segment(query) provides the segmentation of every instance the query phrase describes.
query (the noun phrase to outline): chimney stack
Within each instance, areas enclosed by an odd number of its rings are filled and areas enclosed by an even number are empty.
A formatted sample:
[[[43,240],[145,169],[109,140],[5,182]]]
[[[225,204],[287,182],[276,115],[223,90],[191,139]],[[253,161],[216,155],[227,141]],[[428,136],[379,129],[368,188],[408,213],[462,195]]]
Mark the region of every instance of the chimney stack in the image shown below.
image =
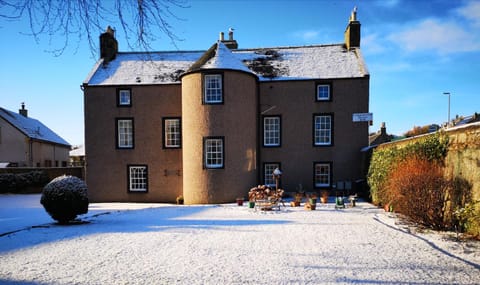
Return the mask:
[[[28,111],[29,110],[25,109],[25,104],[26,103],[22,102],[21,107],[21,109],[19,109],[19,114],[25,117],[28,117]]]
[[[380,131],[381,133],[381,135],[385,135],[387,134],[386,131],[386,126],[385,122],[382,122]]]
[[[360,29],[361,24],[360,23],[357,19],[357,7],[354,7],[354,8],[350,16],[348,25],[344,34],[345,38],[345,44],[347,49],[349,50],[353,48],[359,48],[360,46],[360,40],[361,36]]]
[[[115,59],[116,55],[118,52],[118,43],[116,39],[115,38],[115,31],[109,26],[108,26],[105,32],[100,35],[100,58],[104,58],[104,63],[107,63]]]
[[[220,41],[226,45],[229,49],[236,49],[238,48],[238,44],[236,40],[235,41],[233,37],[233,33],[234,29],[233,28],[229,28],[228,36],[228,40],[225,40],[224,37],[224,33],[222,32],[220,32]]]

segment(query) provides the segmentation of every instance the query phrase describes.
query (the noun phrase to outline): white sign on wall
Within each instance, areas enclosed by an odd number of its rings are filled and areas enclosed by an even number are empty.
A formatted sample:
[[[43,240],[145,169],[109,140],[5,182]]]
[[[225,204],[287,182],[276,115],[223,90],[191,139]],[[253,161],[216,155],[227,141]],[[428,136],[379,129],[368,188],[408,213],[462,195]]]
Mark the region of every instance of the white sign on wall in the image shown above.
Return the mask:
[[[373,114],[371,113],[353,113],[352,118],[353,122],[364,122],[373,121]]]

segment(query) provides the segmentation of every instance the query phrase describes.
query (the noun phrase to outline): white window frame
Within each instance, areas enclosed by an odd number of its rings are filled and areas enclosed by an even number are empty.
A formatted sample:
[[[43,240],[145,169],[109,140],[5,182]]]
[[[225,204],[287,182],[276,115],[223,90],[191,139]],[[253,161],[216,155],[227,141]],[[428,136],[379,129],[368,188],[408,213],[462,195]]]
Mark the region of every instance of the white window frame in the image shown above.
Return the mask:
[[[331,167],[331,163],[327,162],[318,162],[314,163],[314,186],[317,188],[323,188],[330,187],[331,185],[331,171],[332,171]]]
[[[167,148],[180,148],[181,146],[181,119],[179,118],[165,118],[164,121],[164,147]]]
[[[119,106],[131,106],[131,90],[129,89],[120,89],[118,92],[118,102]]]
[[[328,114],[314,115],[314,146],[327,146],[332,145],[332,138],[333,120],[332,115]]]
[[[281,145],[281,117],[279,116],[265,116],[263,119],[263,145],[267,147],[276,147]]]
[[[224,137],[206,137],[204,140],[204,164],[205,168],[210,169],[215,169],[224,168]]]
[[[223,103],[223,82],[222,74],[205,74],[204,77],[204,103],[207,104],[219,104]]]
[[[145,165],[128,165],[128,188],[129,192],[148,192],[148,167]]]
[[[263,171],[264,173],[264,185],[266,185],[270,187],[274,187],[276,186],[276,182],[273,176],[273,172],[276,168],[280,169],[280,163],[268,162],[264,163]]]
[[[330,84],[318,84],[317,87],[317,93],[316,97],[317,101],[326,101],[330,100],[331,96],[331,88]]]
[[[117,147],[121,149],[130,149],[134,147],[134,130],[133,119],[129,118],[130,119],[124,118],[122,119],[117,119]]]

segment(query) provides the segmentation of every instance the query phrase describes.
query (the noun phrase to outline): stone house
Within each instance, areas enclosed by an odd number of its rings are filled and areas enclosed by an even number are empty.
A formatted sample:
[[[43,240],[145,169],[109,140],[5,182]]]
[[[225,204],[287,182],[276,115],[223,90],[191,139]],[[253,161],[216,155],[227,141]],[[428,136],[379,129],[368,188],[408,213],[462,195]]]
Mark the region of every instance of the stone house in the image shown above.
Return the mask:
[[[101,58],[83,83],[85,116],[86,177],[91,201],[172,202],[181,194],[187,204],[232,202],[238,197],[245,197],[250,188],[259,184],[276,185],[271,172],[278,167],[283,173],[279,185],[287,191],[295,191],[300,183],[306,191],[332,190],[338,185],[352,185],[352,181],[362,179],[360,148],[368,145],[368,122],[352,122],[352,114],[369,112],[369,74],[360,49],[360,23],[353,11],[345,32],[345,42],[337,44],[240,49],[230,30],[227,40],[222,32],[218,40],[206,51],[120,52],[112,28],[100,36]]]
[[[21,109],[16,113],[0,107],[0,162],[7,163],[11,166],[24,167],[66,167],[69,159],[70,144],[53,131],[36,119],[28,117],[28,111],[22,102]]]

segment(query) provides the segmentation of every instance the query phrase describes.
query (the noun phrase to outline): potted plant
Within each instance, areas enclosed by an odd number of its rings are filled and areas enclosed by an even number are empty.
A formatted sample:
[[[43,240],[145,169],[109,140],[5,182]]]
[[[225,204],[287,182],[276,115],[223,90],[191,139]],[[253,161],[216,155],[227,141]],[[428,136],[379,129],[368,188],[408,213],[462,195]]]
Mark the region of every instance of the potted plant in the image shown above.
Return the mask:
[[[295,193],[294,197],[294,201],[291,202],[291,206],[293,207],[297,207],[300,206],[303,196],[303,193],[302,193],[296,192],[298,193]]]
[[[315,210],[316,208],[316,199],[314,204],[311,198],[309,198],[309,201],[305,203],[304,208],[307,210]]]
[[[317,200],[317,196],[316,193],[313,193],[309,195],[309,203],[312,205],[316,205]]]
[[[184,203],[184,199],[183,195],[179,195],[176,199],[176,203],[179,205],[183,205]]]
[[[328,198],[329,194],[328,191],[324,190],[325,191],[321,191],[320,199],[321,203],[325,204],[328,203]]]
[[[237,205],[239,206],[243,206],[244,198],[243,197],[241,198],[236,198]]]

